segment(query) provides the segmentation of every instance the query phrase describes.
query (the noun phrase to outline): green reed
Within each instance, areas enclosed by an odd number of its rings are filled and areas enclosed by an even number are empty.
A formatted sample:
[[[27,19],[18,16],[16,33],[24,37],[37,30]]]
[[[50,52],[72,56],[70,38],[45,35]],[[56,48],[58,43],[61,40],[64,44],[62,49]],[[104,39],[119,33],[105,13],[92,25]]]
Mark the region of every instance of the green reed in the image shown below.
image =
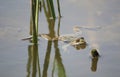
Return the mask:
[[[54,2],[53,0],[31,0],[31,11],[30,26],[30,35],[32,35],[32,40],[34,44],[37,44],[38,42],[38,26],[39,18],[39,14],[42,10],[43,7],[44,11],[44,12],[47,18],[47,19],[52,18],[55,20],[56,19],[56,15],[55,11]],[[58,8],[59,17],[61,17],[60,8],[59,0],[57,0],[57,4]]]
[[[61,17],[60,6],[59,0],[57,0],[58,9],[59,17]]]
[[[47,0],[48,8],[49,9],[51,14],[54,19],[56,18],[54,7],[54,5],[53,0]]]
[[[32,5],[31,10],[32,10],[31,13],[32,13],[31,18],[31,26],[32,24],[31,28],[32,26],[32,31],[31,32],[33,33],[31,33],[33,37],[33,39],[32,37],[33,43],[37,44],[38,36],[38,26],[39,12],[39,4],[40,0],[31,0],[31,7]]]
[[[38,43],[37,45],[38,41],[38,21],[39,23],[41,19],[42,21],[42,19],[41,17],[39,21],[39,13],[40,14],[42,10],[44,10],[45,16],[47,20],[48,24],[49,31],[48,35],[52,38],[56,37],[56,33],[54,29],[55,29],[55,24],[56,16],[54,4],[55,4],[53,0],[31,0],[31,11],[30,26],[30,35],[34,36],[32,38],[33,41],[31,42],[35,44],[34,45],[30,45],[28,48],[29,52],[29,55],[27,67],[28,67],[27,69],[28,75],[27,77],[31,76],[30,75],[30,71],[32,67],[33,69],[32,75],[35,77],[36,77],[37,70],[38,72],[38,76],[41,77],[42,74],[42,77],[47,77],[47,72],[49,67],[51,52],[51,48],[54,42],[55,53],[54,62],[54,64],[58,64],[53,66],[52,75],[56,73],[55,71],[57,70],[58,72],[58,77],[66,77],[66,75],[64,65],[63,65],[61,56],[60,51],[58,45],[58,40],[52,41],[48,41],[48,45],[46,51],[45,60],[44,58],[43,72],[41,72],[40,67],[38,52]],[[59,0],[57,0],[57,3],[56,3],[58,7],[57,6],[59,18],[60,16],[61,18],[60,7]],[[60,17],[58,20],[58,35],[59,37],[60,21]],[[57,69],[54,67],[58,67]]]

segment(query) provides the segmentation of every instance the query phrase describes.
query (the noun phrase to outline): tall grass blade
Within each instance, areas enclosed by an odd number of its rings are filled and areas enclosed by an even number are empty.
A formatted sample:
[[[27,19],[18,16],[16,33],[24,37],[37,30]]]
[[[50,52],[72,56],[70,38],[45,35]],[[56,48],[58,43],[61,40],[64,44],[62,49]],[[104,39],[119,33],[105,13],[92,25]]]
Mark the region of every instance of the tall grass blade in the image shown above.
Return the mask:
[[[58,30],[57,34],[59,37],[60,33],[60,26],[61,18],[58,18],[58,28],[57,32]]]
[[[31,12],[30,21],[30,31],[29,33],[32,37],[33,33],[33,21],[32,14]]]
[[[61,17],[60,6],[59,0],[57,0],[58,9],[59,17]]]
[[[56,17],[54,7],[54,5],[53,0],[47,0],[50,11],[51,14],[54,20]]]
[[[38,24],[39,10],[39,0],[32,0],[32,13],[33,27],[33,43],[37,44],[38,36]]]

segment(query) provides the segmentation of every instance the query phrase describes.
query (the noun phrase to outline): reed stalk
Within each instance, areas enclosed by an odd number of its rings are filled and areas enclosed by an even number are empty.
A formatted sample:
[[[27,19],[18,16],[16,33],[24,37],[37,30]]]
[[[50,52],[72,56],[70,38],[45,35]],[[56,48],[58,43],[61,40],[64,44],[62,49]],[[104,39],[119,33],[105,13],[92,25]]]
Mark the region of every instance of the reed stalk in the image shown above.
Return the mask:
[[[41,12],[43,6],[44,9],[44,12],[46,16],[46,17],[48,20],[49,22],[49,18],[53,17],[51,18],[53,18],[53,22],[56,18],[55,9],[53,0],[45,0],[47,1],[43,0],[31,0],[31,4],[32,8],[31,6],[31,11],[30,26],[30,35],[32,35],[32,40],[34,44],[37,44],[38,42],[38,26],[39,16],[39,12]],[[60,8],[59,0],[57,0],[57,4],[58,8],[59,17],[61,17]]]
[[[58,9],[59,17],[61,17],[60,6],[59,0],[57,0]]]
[[[32,0],[32,16],[33,24],[32,22],[33,26],[32,29],[33,27],[33,43],[36,44],[37,44],[38,40],[38,21],[39,17],[38,19],[39,15],[39,0]]]
[[[54,20],[56,17],[55,13],[53,0],[49,0],[50,8],[50,9],[51,12]]]

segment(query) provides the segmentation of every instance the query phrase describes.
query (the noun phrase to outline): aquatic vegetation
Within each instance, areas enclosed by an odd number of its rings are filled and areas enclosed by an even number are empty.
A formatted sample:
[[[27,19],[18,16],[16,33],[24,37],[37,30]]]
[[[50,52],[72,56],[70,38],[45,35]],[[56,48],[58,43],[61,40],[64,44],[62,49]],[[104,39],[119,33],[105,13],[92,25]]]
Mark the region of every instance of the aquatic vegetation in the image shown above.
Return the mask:
[[[29,33],[33,36],[32,40],[33,38],[33,43],[36,44],[37,44],[38,40],[38,26],[39,12],[39,1],[41,0],[31,0],[31,21],[30,19],[31,23],[30,26],[32,30],[29,31],[32,33]]]
[[[51,21],[54,22],[56,18],[55,11],[54,3],[53,0],[31,0],[31,11],[30,26],[30,34],[32,37],[32,39],[33,43],[37,44],[38,42],[38,26],[39,18],[39,14],[42,10],[43,7],[43,9],[45,14],[48,22],[51,24]],[[60,8],[59,0],[57,0],[58,9],[59,17],[61,17]],[[53,20],[50,20],[51,17]],[[28,39],[30,39],[29,37]]]

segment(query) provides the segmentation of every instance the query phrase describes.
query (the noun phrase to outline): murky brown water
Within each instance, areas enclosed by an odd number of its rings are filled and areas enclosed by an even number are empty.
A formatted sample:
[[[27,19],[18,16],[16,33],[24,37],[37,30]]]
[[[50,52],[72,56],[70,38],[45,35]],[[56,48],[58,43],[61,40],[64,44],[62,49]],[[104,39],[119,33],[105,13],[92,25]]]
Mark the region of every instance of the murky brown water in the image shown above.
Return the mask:
[[[0,77],[81,77],[79,76],[86,77],[119,77],[120,75],[120,69],[119,64],[120,66],[120,55],[119,57],[120,51],[120,34],[119,36],[120,30],[120,22],[119,24],[120,18],[120,4],[119,6],[120,1],[118,0],[102,0],[98,1],[94,0],[65,0],[60,2],[61,6],[61,13],[63,17],[60,20],[60,29],[59,26],[59,18],[54,21],[50,20],[48,23],[47,21],[43,11],[40,13],[39,32],[41,34],[47,34],[52,37],[59,35],[69,34],[73,34],[74,33],[73,28],[75,26],[81,26],[85,28],[80,28],[81,32],[80,36],[85,38],[85,39],[88,44],[87,46],[81,47],[77,49],[73,46],[68,45],[68,44],[61,41],[50,41],[46,40],[43,38],[39,37],[39,45],[33,45],[28,41],[22,41],[21,39],[25,38],[29,36],[30,18],[30,1],[28,0],[6,0],[1,0],[0,3]],[[100,57],[98,58],[93,58],[93,60],[90,56],[90,51],[94,48],[96,48],[100,53]],[[87,29],[89,26],[92,27],[100,26],[102,28],[96,30],[92,29]]]

